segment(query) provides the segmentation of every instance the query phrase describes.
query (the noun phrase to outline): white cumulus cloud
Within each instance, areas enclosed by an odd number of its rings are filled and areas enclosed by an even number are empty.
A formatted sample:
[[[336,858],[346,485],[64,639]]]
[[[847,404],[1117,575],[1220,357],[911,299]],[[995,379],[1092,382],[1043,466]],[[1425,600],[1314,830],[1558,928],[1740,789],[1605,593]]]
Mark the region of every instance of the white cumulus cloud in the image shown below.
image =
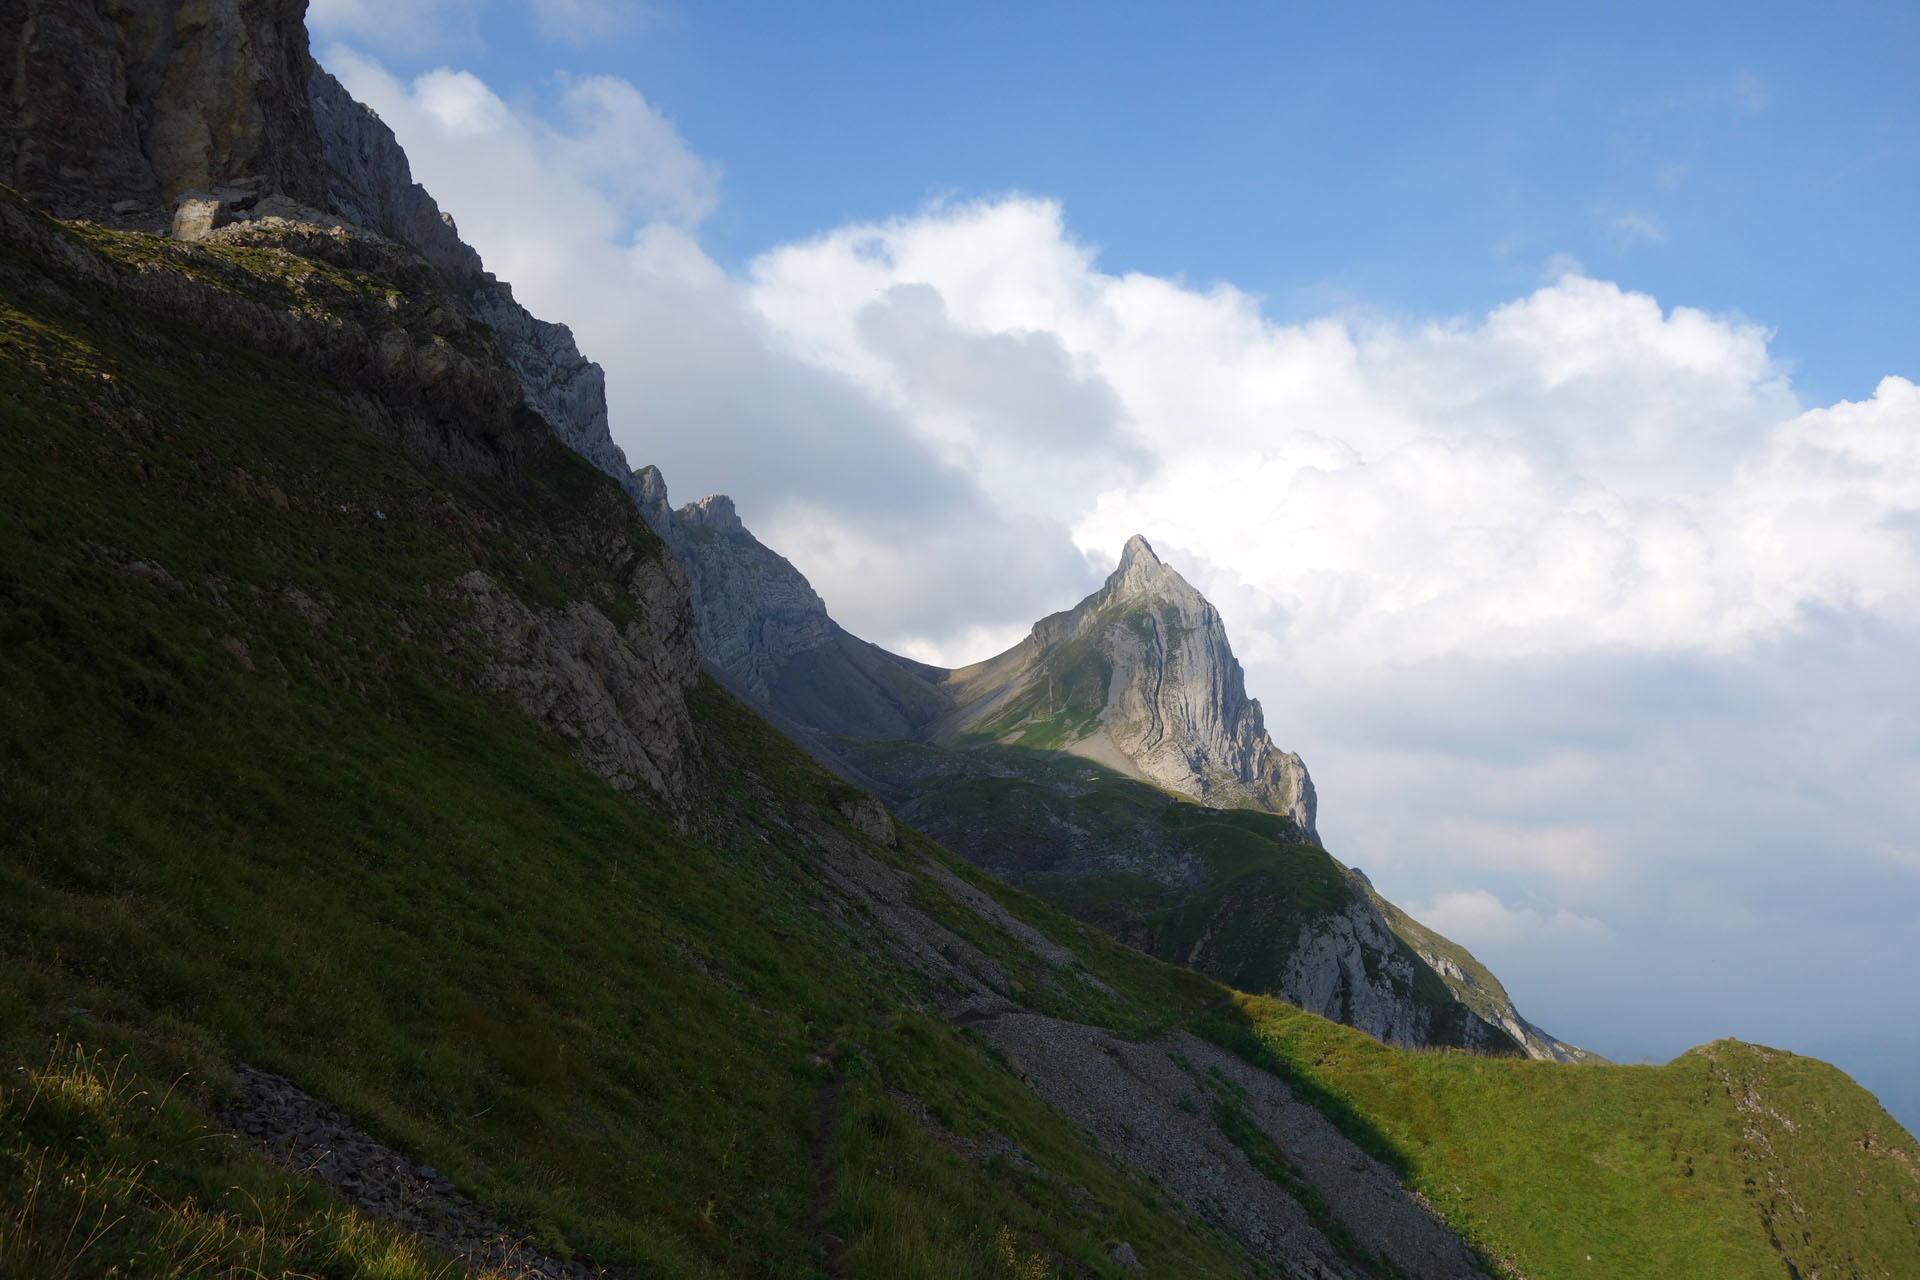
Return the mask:
[[[477,43],[476,10],[468,0],[310,0],[307,15],[308,28],[315,36],[327,40],[351,39],[385,51],[407,53]]]
[[[1561,908],[1546,914],[1530,906],[1511,907],[1494,894],[1478,888],[1448,892],[1414,911],[1427,925],[1470,947],[1492,944],[1510,944],[1522,940],[1535,942],[1548,937],[1566,940],[1604,938],[1609,931],[1602,921]]]

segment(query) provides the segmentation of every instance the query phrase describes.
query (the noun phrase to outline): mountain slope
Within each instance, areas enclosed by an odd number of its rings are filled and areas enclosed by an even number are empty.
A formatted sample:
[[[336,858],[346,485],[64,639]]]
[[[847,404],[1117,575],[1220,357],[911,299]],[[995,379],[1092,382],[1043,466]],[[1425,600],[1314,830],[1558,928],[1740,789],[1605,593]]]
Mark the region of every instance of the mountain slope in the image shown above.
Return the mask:
[[[936,923],[941,912],[972,918],[916,869],[938,853],[913,837],[895,853],[868,841],[841,812],[872,813],[713,688],[692,689],[690,627],[653,575],[670,564],[621,493],[537,429],[546,451],[480,478],[414,453],[343,411],[352,385],[202,334],[142,305],[157,274],[195,295],[259,270],[261,288],[307,275],[308,259],[89,232],[82,242],[8,200],[0,338],[5,494],[0,857],[0,1037],[14,1063],[41,1062],[55,1030],[122,1055],[151,1082],[191,1070],[185,1095],[211,1112],[233,1095],[226,1065],[236,1057],[292,1078],[422,1164],[430,1163],[548,1252],[683,1274],[813,1274],[836,1236],[851,1268],[875,1252],[954,1257],[958,1274],[991,1274],[1003,1252],[1105,1254],[1034,1207],[1084,1187],[1077,1223],[1112,1223],[1141,1257],[1239,1268],[1240,1250],[1178,1224],[925,1008],[1020,978],[1044,992],[1048,967],[1001,932],[985,952]],[[1026,1194],[954,1158],[934,1127],[912,1123],[886,1088],[924,1080],[920,1096],[966,1133],[1011,1133],[1052,1171]],[[932,1180],[891,1191],[877,1220],[853,1175],[823,1182],[808,1154],[818,1138],[832,1167],[876,1151]],[[622,646],[663,662],[650,701],[618,673]],[[170,1186],[193,1185],[197,1145],[160,1150]],[[946,951],[862,924],[884,907],[899,930],[938,930]],[[651,751],[655,777],[629,779],[621,727]],[[316,318],[354,323],[313,285],[296,302]],[[23,1205],[33,1165],[7,1163],[4,1204]],[[930,914],[905,900],[890,864],[935,895]],[[817,1129],[821,1091],[839,1081],[832,1130]],[[885,1051],[902,1064],[884,1077],[864,1065]],[[969,1081],[965,1100],[934,1091],[939,1080]],[[92,1159],[85,1134],[55,1159]]]
[[[1036,624],[1028,639],[998,657],[953,672],[918,664],[856,639],[836,625],[802,573],[745,529],[730,499],[716,494],[674,511],[657,468],[637,472],[646,518],[688,569],[700,648],[710,670],[841,775],[874,789],[958,853],[1143,950],[1249,990],[1272,993],[1393,1043],[1586,1058],[1523,1020],[1496,981],[1460,947],[1418,926],[1319,852],[1284,847],[1313,835],[1314,789],[1300,757],[1274,749],[1213,607],[1136,536],[1099,593]],[[1245,819],[1182,821],[1167,831],[1165,791],[1248,812]],[[1047,761],[1050,754],[1087,762],[1093,771]]]
[[[1200,971],[1241,990],[1271,993],[1394,1045],[1463,1047],[1489,1053],[1512,1053],[1523,1048],[1509,1033],[1457,999],[1423,959],[1397,938],[1336,861],[1277,814],[1204,807],[1072,756],[994,745],[958,752],[929,744],[838,739],[832,744],[904,818],[977,865],[1149,955]]]
[[[1470,1275],[1478,1266],[1400,1186],[1409,1182],[1485,1253],[1542,1280],[1588,1274],[1585,1253],[1608,1258],[1610,1275],[1785,1274],[1780,1256],[1896,1275],[1916,1259],[1914,1142],[1831,1070],[1730,1045],[1665,1068],[1591,1068],[1397,1051],[1281,1004],[1244,999],[1116,945],[978,874],[884,815],[682,664],[658,666],[659,705],[581,702],[618,654],[593,613],[634,653],[691,655],[685,598],[659,595],[660,549],[617,487],[535,429],[488,474],[464,447],[429,456],[348,409],[368,403],[363,386],[179,323],[178,300],[242,287],[351,326],[355,280],[384,305],[385,283],[263,247],[184,246],[44,224],[8,200],[0,296],[0,564],[6,565],[0,656],[0,1046],[14,1065],[0,1098],[0,1250],[16,1275],[101,1270],[137,1256],[153,1271],[275,1256],[312,1275],[432,1266],[438,1247],[380,1233],[366,1208],[271,1174],[243,1144],[207,1142],[195,1128],[236,1100],[235,1059],[283,1076],[504,1221],[536,1253],[659,1274],[1094,1275],[1155,1274]],[[46,1059],[55,1032],[104,1050],[155,1097],[185,1073],[155,1119],[93,1059]],[[623,779],[616,722],[654,748],[660,781]],[[508,647],[486,617],[502,608],[518,620]],[[531,643],[572,619],[572,646]],[[501,586],[500,597],[463,587],[477,571]]]
[[[1567,1062],[1598,1062],[1604,1060],[1590,1051],[1562,1042],[1523,1017],[1498,979],[1466,949],[1416,921],[1379,894],[1358,868],[1347,871],[1387,927],[1436,973],[1455,998],[1479,1018],[1503,1031],[1523,1048],[1529,1057]]]
[[[1915,1143],[1837,1072],[1731,1043],[1664,1068],[1609,1069],[1401,1052],[1281,1004],[1243,997],[1115,944],[959,861],[810,760],[700,672],[688,580],[617,482],[562,444],[522,366],[461,284],[414,248],[265,186],[229,226],[190,222],[191,243],[47,218],[0,190],[0,1056],[0,1273],[435,1276],[447,1265],[487,1274],[1101,1276],[1148,1274],[1460,1277],[1485,1270],[1472,1250],[1536,1277],[1588,1276],[1596,1245],[1615,1275],[1911,1271],[1917,1248]],[[167,24],[185,66],[233,68],[250,49],[304,51],[296,3],[119,4],[114,31],[87,26],[83,3],[0,8],[9,35],[31,30],[35,66],[126,54],[111,41]],[[103,108],[152,119],[195,120],[251,180],[296,171],[250,113],[288,98],[216,85],[207,98],[108,96]],[[450,1202],[507,1234],[483,1247],[440,1228]]]

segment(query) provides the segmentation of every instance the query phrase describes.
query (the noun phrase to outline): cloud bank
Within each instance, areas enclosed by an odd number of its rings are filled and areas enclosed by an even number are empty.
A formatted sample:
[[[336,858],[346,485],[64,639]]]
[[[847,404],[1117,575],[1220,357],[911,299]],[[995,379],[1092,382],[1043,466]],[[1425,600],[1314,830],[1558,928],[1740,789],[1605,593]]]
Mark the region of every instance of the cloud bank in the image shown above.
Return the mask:
[[[1486,314],[1419,321],[1360,309],[1279,325],[1241,290],[1106,269],[1053,201],[1019,194],[947,203],[777,247],[730,274],[700,249],[700,223],[724,196],[723,177],[636,88],[611,78],[557,79],[539,102],[510,105],[472,75],[444,68],[403,83],[366,57],[335,47],[323,60],[396,129],[423,181],[534,313],[567,321],[608,374],[616,436],[634,463],[661,464],[679,501],[727,490],[754,531],[801,567],[852,631],[929,660],[982,658],[1097,584],[1128,534],[1141,531],[1221,608],[1278,740],[1308,757],[1334,850],[1492,963],[1531,1018],[1607,1053],[1663,1055],[1724,1033],[1780,1042],[1859,1030],[1915,996],[1920,889],[1920,677],[1920,389],[1898,375],[1833,406],[1802,405],[1763,325],[1660,301],[1567,266]]]

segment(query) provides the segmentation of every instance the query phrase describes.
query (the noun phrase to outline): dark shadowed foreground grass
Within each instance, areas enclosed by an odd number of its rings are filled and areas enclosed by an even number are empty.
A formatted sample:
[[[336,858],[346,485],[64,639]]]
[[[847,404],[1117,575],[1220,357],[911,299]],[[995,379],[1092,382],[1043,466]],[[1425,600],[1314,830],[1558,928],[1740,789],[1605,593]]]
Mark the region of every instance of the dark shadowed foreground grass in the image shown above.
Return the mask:
[[[290,1178],[211,1129],[181,1102],[150,1094],[126,1066],[60,1041],[46,1064],[13,1069],[0,1083],[0,1273],[12,1277],[117,1274],[240,1278],[289,1274],[384,1280],[441,1280],[458,1270],[402,1235],[348,1211],[304,1179]]]

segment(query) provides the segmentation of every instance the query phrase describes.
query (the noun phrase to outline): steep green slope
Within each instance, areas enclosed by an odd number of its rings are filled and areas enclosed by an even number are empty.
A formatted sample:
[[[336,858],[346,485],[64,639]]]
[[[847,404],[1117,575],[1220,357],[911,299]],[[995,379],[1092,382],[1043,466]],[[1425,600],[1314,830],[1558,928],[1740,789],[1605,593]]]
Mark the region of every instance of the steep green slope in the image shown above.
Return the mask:
[[[683,794],[619,793],[494,686],[453,581],[483,569],[531,611],[593,606],[628,622],[647,614],[626,570],[659,552],[617,488],[566,453],[526,444],[500,477],[461,475],[366,430],[350,387],[151,312],[86,266],[85,245],[128,274],[238,270],[311,313],[385,285],[267,250],[186,249],[32,222],[34,240],[0,240],[0,1047],[0,1274],[433,1274],[438,1257],[199,1127],[234,1101],[233,1061],[284,1074],[562,1258],[584,1256],[645,1275],[1120,1276],[1119,1240],[1156,1276],[1261,1273],[1254,1260],[1156,1187],[1118,1168],[975,1032],[933,1013],[962,997],[1115,1029],[1142,1043],[1185,1025],[1268,1062],[1497,1255],[1539,1280],[1594,1274],[1577,1249],[1601,1244],[1618,1274],[1785,1275],[1769,1233],[1811,1274],[1899,1274],[1917,1259],[1912,1141],[1836,1072],[1729,1044],[1667,1068],[1589,1069],[1404,1052],[1138,954],[989,879],[906,828],[893,837],[861,799],[714,686],[695,689]],[[1220,1120],[1282,1186],[1298,1176],[1226,1109]],[[1073,952],[1048,958],[1025,928]]]

